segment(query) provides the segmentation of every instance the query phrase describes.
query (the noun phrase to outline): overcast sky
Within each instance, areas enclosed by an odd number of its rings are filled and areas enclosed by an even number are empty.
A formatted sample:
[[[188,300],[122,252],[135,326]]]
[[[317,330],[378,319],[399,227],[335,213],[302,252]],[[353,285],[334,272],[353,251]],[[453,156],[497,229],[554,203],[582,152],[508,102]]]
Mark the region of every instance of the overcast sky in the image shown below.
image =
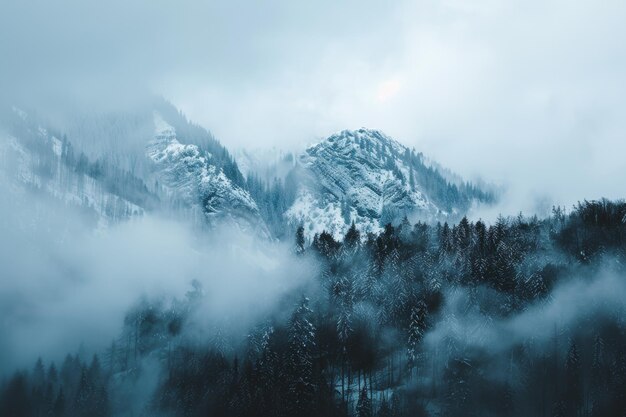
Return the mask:
[[[39,92],[54,85],[78,95],[88,91],[122,102],[131,87],[144,86],[168,98],[194,120],[211,129],[227,147],[267,147],[296,148],[340,129],[366,127],[380,129],[468,178],[479,177],[509,186],[518,208],[530,208],[530,197],[545,196],[568,205],[582,198],[626,197],[626,2],[619,0],[474,0],[384,1],[362,0],[275,1],[107,0],[1,0],[0,5],[0,86],[4,91]]]

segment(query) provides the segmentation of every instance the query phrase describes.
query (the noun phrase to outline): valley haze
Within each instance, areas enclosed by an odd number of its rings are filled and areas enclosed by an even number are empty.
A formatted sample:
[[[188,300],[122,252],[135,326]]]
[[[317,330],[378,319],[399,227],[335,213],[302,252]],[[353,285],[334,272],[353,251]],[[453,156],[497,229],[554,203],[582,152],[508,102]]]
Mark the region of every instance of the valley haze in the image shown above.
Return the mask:
[[[626,4],[616,0],[602,2],[461,0],[376,2],[371,0],[335,2],[184,0],[175,3],[159,1],[2,0],[0,8],[0,416],[107,417],[287,416],[364,417],[490,416],[619,417],[626,415],[626,154]]]

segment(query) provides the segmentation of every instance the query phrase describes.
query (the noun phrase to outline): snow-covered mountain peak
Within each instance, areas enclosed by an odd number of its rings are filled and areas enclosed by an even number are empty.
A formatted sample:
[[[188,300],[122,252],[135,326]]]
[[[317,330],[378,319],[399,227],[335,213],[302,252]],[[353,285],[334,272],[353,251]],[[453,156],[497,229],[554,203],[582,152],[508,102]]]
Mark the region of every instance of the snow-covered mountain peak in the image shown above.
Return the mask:
[[[397,222],[404,215],[431,220],[465,212],[476,198],[485,202],[489,195],[457,178],[382,132],[374,129],[343,130],[308,148],[298,156],[273,150],[264,155],[244,150],[235,157],[205,129],[189,121],[171,104],[157,100],[150,105],[135,112],[116,114],[83,114],[80,109],[68,113],[66,122],[61,127],[13,106],[0,110],[0,127],[4,127],[11,139],[4,141],[0,154],[9,155],[4,161],[15,161],[20,183],[43,190],[81,207],[92,209],[98,219],[117,221],[149,211],[165,209],[170,213],[205,224],[214,225],[224,220],[256,235],[282,237],[290,233],[290,226],[304,224],[308,238],[325,230],[340,238],[353,221],[364,232],[376,232],[388,222]]]
[[[176,204],[202,214],[212,223],[217,220],[225,220],[235,224],[245,231],[254,231],[266,237],[270,234],[260,216],[257,205],[248,192],[235,184],[225,175],[223,171],[212,163],[212,154],[195,144],[184,144],[179,141],[175,128],[166,121],[159,112],[154,112],[154,138],[148,143],[146,151],[148,157],[154,162],[156,175],[169,198]]]
[[[300,156],[299,163],[306,173],[307,181],[286,216],[294,221],[303,224],[309,237],[324,230],[334,234],[338,237],[346,231],[353,220],[364,232],[376,232],[384,222],[391,221],[400,215],[409,214],[417,210],[431,215],[440,211],[410,179],[413,175],[410,166],[399,158],[409,151],[396,141],[377,130],[361,129],[355,131],[344,130],[309,148]]]
[[[307,148],[304,154],[300,156],[300,161],[304,164],[309,164],[317,158],[337,158],[344,159],[349,158],[370,165],[375,165],[382,169],[388,168],[393,172],[393,164],[397,164],[401,159],[410,155],[409,149],[394,139],[377,130],[363,128],[356,130],[344,130],[332,135],[323,141]],[[410,174],[407,170],[406,174]]]
[[[465,188],[461,189],[450,183],[434,168],[424,165],[422,157],[392,138],[377,130],[362,128],[358,130],[343,130],[308,148],[298,159],[305,180],[294,203],[287,213],[288,220],[305,225],[305,232],[309,237],[324,230],[338,237],[344,233],[353,221],[364,232],[375,232],[387,222],[397,221],[404,215],[430,219],[442,217],[463,211],[474,196]]]
[[[327,138],[325,142],[333,143],[352,144],[358,145],[362,143],[368,143],[374,146],[378,145],[383,146],[388,146],[392,149],[399,151],[405,149],[404,146],[394,139],[388,136],[379,130],[365,128],[361,128],[357,130],[343,130]]]

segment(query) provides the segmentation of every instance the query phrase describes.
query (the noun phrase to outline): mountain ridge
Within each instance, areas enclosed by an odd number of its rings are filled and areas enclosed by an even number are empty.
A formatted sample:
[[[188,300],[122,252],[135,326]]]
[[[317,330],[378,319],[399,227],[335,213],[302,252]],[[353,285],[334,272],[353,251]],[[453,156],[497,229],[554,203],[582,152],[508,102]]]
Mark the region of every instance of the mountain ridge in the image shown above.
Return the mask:
[[[404,216],[416,216],[424,220],[435,220],[466,212],[473,201],[488,201],[490,197],[464,182],[460,187],[451,183],[436,169],[426,165],[421,154],[416,153],[379,130],[362,128],[357,130],[342,130],[307,148],[297,159],[304,185],[299,189],[297,198],[285,215],[291,223],[303,225],[308,238],[322,231],[329,232],[337,237],[345,233],[352,222],[363,232],[377,232],[385,223],[398,221]]]
[[[85,204],[110,223],[155,210],[166,210],[209,226],[224,222],[236,224],[242,230],[269,238],[287,238],[298,225],[305,225],[305,233],[309,239],[325,230],[338,237],[344,233],[353,221],[362,232],[376,232],[388,222],[396,222],[405,216],[428,221],[447,220],[464,213],[476,202],[489,202],[493,195],[458,179],[450,181],[438,164],[429,164],[421,153],[416,153],[395,139],[375,129],[342,130],[307,148],[299,154],[277,154],[276,158],[264,158],[274,165],[259,173],[250,169],[250,161],[244,161],[245,178],[238,166],[238,161],[209,131],[190,121],[175,107],[162,99],[156,99],[133,113],[103,114],[77,111],[68,116],[67,130],[74,135],[68,139],[61,128],[47,124],[27,111],[14,107],[3,114],[3,124],[13,141],[4,143],[23,146],[29,156],[29,175],[45,170],[66,178],[90,185],[90,194],[57,178],[48,191],[58,197],[72,189],[73,197],[61,197],[78,205]],[[263,164],[257,161],[255,170],[263,169]],[[238,153],[250,160],[252,154]],[[98,138],[106,138],[105,143],[96,143]]]

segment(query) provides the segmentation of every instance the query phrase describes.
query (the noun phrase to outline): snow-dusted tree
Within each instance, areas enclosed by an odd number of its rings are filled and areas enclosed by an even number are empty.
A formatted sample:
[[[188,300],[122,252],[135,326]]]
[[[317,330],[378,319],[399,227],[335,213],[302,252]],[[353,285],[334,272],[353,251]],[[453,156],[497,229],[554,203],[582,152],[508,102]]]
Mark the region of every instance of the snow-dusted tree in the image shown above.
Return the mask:
[[[599,408],[597,404],[601,398],[606,395],[606,385],[607,379],[605,373],[605,350],[603,338],[598,334],[595,338],[593,346],[591,370],[591,392],[593,405],[593,409],[597,412]]]
[[[342,298],[337,319],[337,332],[340,342],[342,346],[342,350],[345,354],[347,346],[347,341],[350,335],[353,331],[352,322],[352,302],[349,295],[344,295]]]
[[[405,245],[409,246],[412,242],[413,232],[413,228],[406,215],[404,215],[402,219],[398,228],[398,234],[401,242]]]
[[[290,381],[289,385],[290,405],[294,414],[292,415],[300,415],[309,413],[315,396],[315,385],[313,375],[313,354],[315,346],[315,327],[311,321],[312,310],[309,307],[309,299],[303,296],[299,305],[293,314],[290,321],[289,336],[289,363]]]
[[[421,300],[412,308],[408,330],[407,351],[408,366],[410,371],[417,365],[418,357],[418,348],[423,338],[426,327],[426,324],[428,312],[427,307],[423,300]]]
[[[350,248],[354,248],[358,246],[360,242],[360,233],[358,229],[357,229],[354,221],[353,221],[344,238],[344,243],[346,247]]]

